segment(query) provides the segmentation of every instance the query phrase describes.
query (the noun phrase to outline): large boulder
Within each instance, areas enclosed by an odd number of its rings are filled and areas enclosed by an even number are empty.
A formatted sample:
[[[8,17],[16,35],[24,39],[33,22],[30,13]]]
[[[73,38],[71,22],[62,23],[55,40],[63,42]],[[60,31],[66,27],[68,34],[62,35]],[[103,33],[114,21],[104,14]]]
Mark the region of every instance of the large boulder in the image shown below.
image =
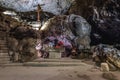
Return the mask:
[[[37,53],[35,47],[36,43],[36,39],[30,38],[25,38],[19,41],[19,43],[18,48],[19,46],[19,52],[21,56],[21,60],[24,62],[25,61],[29,61],[35,58],[36,58]]]
[[[66,35],[69,39],[70,41],[71,39],[72,43],[80,49],[86,49],[90,48],[90,37],[91,27],[83,17],[76,15],[72,14],[67,16],[65,15],[57,16],[50,19],[43,25],[41,29],[46,35],[44,35],[44,38],[48,36],[50,34],[55,32],[59,35]],[[43,38],[43,35],[42,36]]]
[[[89,45],[91,41],[90,38],[91,27],[87,21],[82,17],[77,15],[72,14],[67,17],[68,21],[68,23],[72,23],[73,27],[74,28],[70,30],[75,30],[75,32],[73,33],[76,37],[75,41],[79,48],[79,49],[83,49],[86,48],[84,49],[89,48],[91,47]]]
[[[35,47],[37,38],[40,38],[40,31],[33,30],[31,27],[31,26],[28,25],[23,23],[22,24],[16,20],[12,18],[9,16],[7,16],[3,14],[0,11],[0,31],[8,32],[7,33],[8,37],[7,38],[7,43],[10,55],[12,61],[20,61],[18,60],[24,61],[28,61],[36,57],[36,52]],[[6,37],[3,35],[2,33],[3,37]]]

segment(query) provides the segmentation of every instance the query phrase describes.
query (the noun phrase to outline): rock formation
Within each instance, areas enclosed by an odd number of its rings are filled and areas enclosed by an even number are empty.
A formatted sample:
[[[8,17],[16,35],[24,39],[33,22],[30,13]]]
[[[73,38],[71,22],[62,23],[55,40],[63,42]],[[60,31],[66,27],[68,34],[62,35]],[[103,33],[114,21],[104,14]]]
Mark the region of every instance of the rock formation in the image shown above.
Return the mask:
[[[41,6],[43,10],[43,11],[52,13],[56,15],[63,14],[74,14],[79,15],[83,17],[88,21],[91,26],[92,24],[92,30],[91,37],[92,41],[91,39],[92,44],[106,43],[107,44],[119,44],[120,42],[120,31],[119,26],[120,20],[120,4],[119,0],[86,0],[48,0],[50,1],[46,0],[42,1],[42,0],[24,0],[19,1],[13,0],[1,0],[0,3],[3,7],[7,7],[11,8],[15,10],[22,11],[27,11],[36,10],[36,9],[38,2]],[[27,18],[30,19],[30,17]],[[27,3],[27,7],[26,5]],[[24,4],[24,8],[23,6]],[[36,17],[35,15],[34,17]]]
[[[112,46],[108,45],[101,44],[97,46],[96,46],[93,51],[94,56],[93,54],[94,61],[96,62],[96,65],[97,63],[99,67],[101,62],[102,63],[108,64],[108,65],[110,69],[111,70],[115,70],[120,69],[120,51]]]
[[[19,60],[26,61],[33,59],[36,55],[35,44],[36,46],[36,39],[39,38],[40,38],[40,32],[32,29],[31,26],[24,24],[24,25],[19,22],[18,21],[14,19],[9,16],[3,15],[5,14],[0,13],[0,31],[6,32],[8,36],[7,37],[7,43],[8,43],[7,45],[9,49],[10,53],[11,59],[12,60],[18,61],[18,59],[16,60],[15,56],[18,55],[20,57]],[[5,35],[4,37],[6,37]]]
[[[1,0],[0,3],[2,6],[9,8],[11,8],[17,11],[24,12],[29,11],[33,11],[37,9],[37,5],[40,4],[42,9],[43,9],[43,11],[52,13],[56,15],[63,14],[66,12],[67,12],[67,11],[69,8],[73,0]]]
[[[31,28],[30,26],[23,25],[15,20],[10,18],[9,16],[4,16],[4,15],[0,13],[0,26],[2,31],[6,31],[10,33],[10,37],[11,36],[18,40],[28,42],[23,39],[25,39],[30,40],[27,38],[36,38],[41,37],[43,39],[55,32],[58,34],[56,35],[63,35],[67,36],[67,39],[74,43],[74,45],[78,47],[80,49],[85,49],[89,48],[90,41],[92,45],[95,45],[101,43],[110,44],[115,45],[120,43],[120,4],[119,0],[1,0],[0,3],[0,5],[4,7],[13,9],[17,11],[25,12],[25,13],[21,13],[20,17],[21,16],[26,18],[29,20],[36,20],[37,15],[34,15],[36,12],[37,5],[40,4],[43,11],[44,12],[52,13],[53,15],[49,17],[46,19],[51,18],[41,27],[42,33],[40,33],[32,29]],[[27,11],[34,11],[29,13],[30,16],[26,16],[29,12],[26,13],[26,10]],[[0,8],[0,10],[2,10],[3,11],[4,10]],[[54,15],[58,15],[54,17],[53,18]],[[91,41],[90,39],[89,35],[90,37],[91,35]],[[41,20],[44,19],[43,17]],[[40,34],[42,35],[40,36],[39,34]],[[67,15],[62,15],[65,14]],[[88,20],[88,24],[87,22]]]
[[[76,46],[80,49],[86,49],[90,48],[90,37],[91,27],[86,21],[83,17],[76,15],[72,14],[67,16],[66,15],[53,17],[54,18],[50,19],[42,26],[41,30],[45,32],[43,33],[47,34],[44,36],[44,38],[48,36],[50,36],[48,35],[55,32],[57,35],[66,35],[69,39],[70,40],[74,42],[75,46]]]
[[[97,44],[101,43],[112,44],[120,43],[120,26],[119,28],[120,20],[120,4],[119,0],[98,0],[100,1],[96,0],[75,0],[71,7],[69,11],[69,14],[73,13],[84,17],[92,26],[92,31],[91,38],[92,44]]]

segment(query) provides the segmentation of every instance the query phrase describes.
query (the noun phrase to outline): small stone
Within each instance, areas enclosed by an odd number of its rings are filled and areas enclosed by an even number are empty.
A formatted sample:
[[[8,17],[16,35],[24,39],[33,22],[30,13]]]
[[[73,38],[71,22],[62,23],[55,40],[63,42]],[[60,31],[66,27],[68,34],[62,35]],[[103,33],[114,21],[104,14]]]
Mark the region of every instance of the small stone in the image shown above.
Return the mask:
[[[106,72],[110,71],[109,70],[109,67],[107,63],[101,63],[101,71]]]

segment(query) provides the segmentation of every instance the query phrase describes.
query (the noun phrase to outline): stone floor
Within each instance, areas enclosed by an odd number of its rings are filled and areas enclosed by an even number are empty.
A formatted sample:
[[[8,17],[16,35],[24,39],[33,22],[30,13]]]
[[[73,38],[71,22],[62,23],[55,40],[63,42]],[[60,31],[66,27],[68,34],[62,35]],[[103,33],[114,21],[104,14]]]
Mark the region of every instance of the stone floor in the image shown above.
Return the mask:
[[[48,61],[46,60],[44,60],[45,63],[54,64],[55,61],[55,65],[58,62],[62,62],[66,64],[67,62],[67,65],[70,61],[70,63],[75,63],[75,64],[77,63],[82,65],[72,66],[45,66],[47,67],[41,66],[43,67],[39,66],[31,66],[34,65],[30,63],[32,62],[24,63],[25,64],[29,64],[29,66],[23,66],[23,64],[19,64],[14,63],[14,64],[10,66],[11,65],[5,66],[0,66],[0,80],[57,80],[55,79],[60,80],[107,80],[103,78],[102,75],[105,72],[102,72],[98,69],[94,67],[96,66],[86,63],[82,62],[81,60],[77,61],[78,60],[74,60],[68,61],[70,60],[63,59],[59,61],[60,60],[52,60],[52,59]],[[120,80],[120,76],[119,78],[120,73],[117,71],[113,72],[112,73],[115,74],[117,79],[118,80]],[[37,62],[37,65],[40,64],[41,64],[42,60],[35,60],[35,61],[31,63],[35,63],[33,64],[36,65]],[[110,73],[112,72],[108,72],[109,73]],[[51,63],[52,61],[53,63]]]

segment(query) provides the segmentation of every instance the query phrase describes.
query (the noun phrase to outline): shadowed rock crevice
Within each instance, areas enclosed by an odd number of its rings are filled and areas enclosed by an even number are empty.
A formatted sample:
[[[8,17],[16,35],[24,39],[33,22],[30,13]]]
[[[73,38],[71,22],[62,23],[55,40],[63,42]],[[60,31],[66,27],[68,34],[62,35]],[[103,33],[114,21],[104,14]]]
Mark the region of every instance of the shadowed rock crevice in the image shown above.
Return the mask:
[[[73,13],[76,14],[83,16],[92,26],[92,31],[91,38],[92,44],[100,44],[98,43],[113,44],[120,43],[120,30],[119,28],[120,19],[119,15],[120,17],[120,2],[117,0],[98,0],[100,1],[96,0],[75,0],[73,5],[72,6],[69,11],[69,14]]]

